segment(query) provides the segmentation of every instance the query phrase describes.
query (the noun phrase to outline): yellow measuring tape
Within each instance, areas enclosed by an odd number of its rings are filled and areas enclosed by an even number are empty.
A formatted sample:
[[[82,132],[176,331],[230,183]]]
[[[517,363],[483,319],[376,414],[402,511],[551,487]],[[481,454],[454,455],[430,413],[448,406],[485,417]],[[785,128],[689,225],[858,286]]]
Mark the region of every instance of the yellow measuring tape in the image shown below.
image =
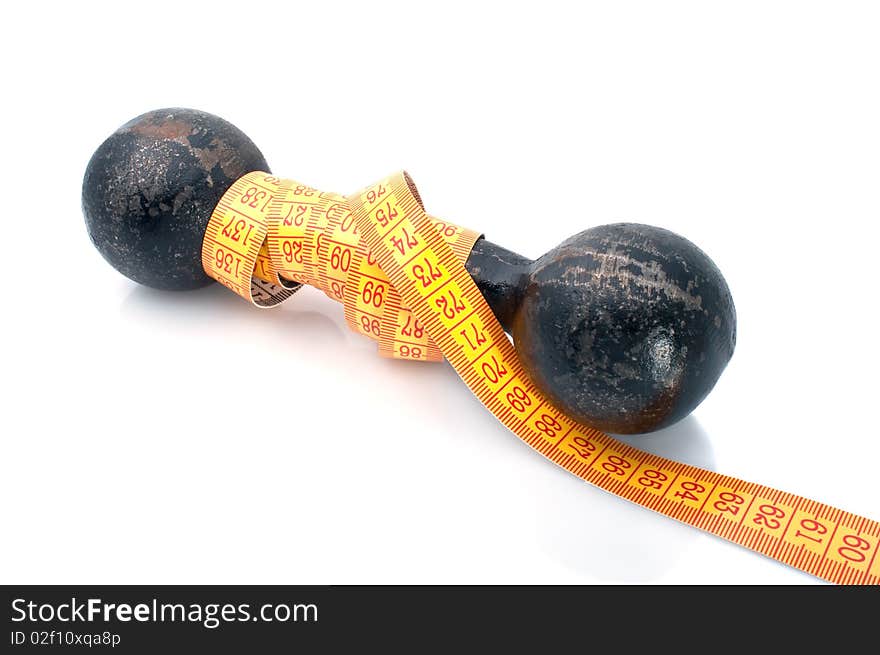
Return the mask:
[[[613,494],[746,547],[831,582],[847,584],[880,584],[880,523],[815,501],[646,453],[569,418],[553,407],[527,377],[510,341],[463,265],[479,234],[426,215],[414,185],[405,173],[398,173],[347,198],[257,171],[240,178],[221,199],[209,222],[201,257],[207,273],[259,307],[271,307],[288,298],[302,283],[313,284],[344,304],[347,323],[355,330],[377,340],[382,355],[424,361],[447,359],[471,390],[504,425],[540,453],[573,474]]]

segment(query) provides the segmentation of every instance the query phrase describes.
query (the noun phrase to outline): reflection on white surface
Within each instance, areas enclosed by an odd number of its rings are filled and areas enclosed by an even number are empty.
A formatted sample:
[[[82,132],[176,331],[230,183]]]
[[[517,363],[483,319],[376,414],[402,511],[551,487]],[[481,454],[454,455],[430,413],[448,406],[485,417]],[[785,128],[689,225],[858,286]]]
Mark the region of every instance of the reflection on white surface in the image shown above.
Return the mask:
[[[413,490],[413,502],[428,513],[400,508],[410,532],[423,522],[425,531],[434,534],[438,516],[450,511],[453,524],[477,536],[485,530],[510,533],[508,538],[519,541],[532,531],[547,556],[581,578],[637,582],[656,580],[676,562],[699,535],[697,531],[608,494],[555,468],[540,468],[540,458],[527,449],[517,449],[506,429],[479,407],[448,366],[414,364],[377,357],[374,343],[348,330],[340,306],[313,289],[302,290],[280,309],[259,310],[218,285],[191,292],[162,292],[135,285],[119,307],[125,322],[155,339],[143,364],[162,372],[168,366],[184,368],[214,361],[213,352],[232,353],[251,361],[266,389],[295,386],[296,400],[284,401],[268,425],[279,428],[280,441],[265,437],[260,445],[244,417],[229,416],[219,423],[221,440],[238,453],[236,458],[268,473],[267,457],[279,467],[273,477],[281,487],[306,479],[300,465],[330,474],[329,456],[346,482],[338,487],[346,506],[319,505],[311,522],[300,516],[304,525],[319,525],[329,516],[343,516],[339,529],[345,531],[358,524],[357,515],[374,517],[361,530],[376,537],[374,507],[398,504],[400,487]],[[692,416],[669,428],[650,435],[620,438],[638,448],[693,465],[714,469],[713,448],[699,422]],[[360,430],[347,426],[337,414],[319,419],[328,431],[318,442],[299,428],[308,425],[303,413],[316,406],[320,397],[346,397],[347,412],[360,417]],[[404,445],[416,461],[431,461],[431,468],[410,472],[408,459],[390,460]],[[374,469],[394,491],[389,497],[373,476],[363,472]],[[497,477],[498,489],[485,488],[489,466]],[[160,360],[175,342],[174,363]],[[191,446],[198,440],[191,430],[180,435]],[[277,494],[277,513],[285,510],[284,494]],[[536,507],[534,525],[527,519],[531,506]],[[196,415],[192,408],[183,405],[182,416]],[[233,368],[239,376],[251,368],[244,365]],[[480,525],[468,524],[481,510]],[[204,407],[208,396],[199,396],[198,406]],[[355,487],[364,503],[350,495]],[[512,528],[498,523],[502,519],[511,521]],[[356,380],[370,380],[366,388]],[[258,364],[271,359],[271,367]]]
[[[339,341],[344,339],[346,328],[343,321],[337,322],[334,318],[334,302],[312,289],[304,289],[288,300],[288,305],[267,309],[257,308],[219,284],[214,284],[202,289],[180,292],[161,291],[138,285],[134,286],[121,305],[121,313],[153,321],[175,323],[175,329],[200,326],[207,322],[213,327],[223,326],[231,330],[239,330],[243,325],[256,336],[268,336],[266,331],[272,328],[283,328],[287,337],[298,333],[302,338],[315,339],[322,341]],[[290,311],[290,306],[295,306],[296,311]]]
[[[187,356],[198,360],[200,365],[215,352],[223,356],[234,354],[260,366],[258,373],[266,384],[281,383],[301,383],[306,373],[291,374],[290,366],[317,365],[343,371],[359,348],[376,349],[370,341],[350,331],[345,323],[341,306],[313,288],[303,288],[283,305],[268,309],[255,307],[218,283],[202,289],[184,292],[169,292],[134,286],[121,305],[120,311],[124,319],[155,331],[162,330],[164,337],[185,346]],[[239,369],[234,367],[229,373],[241,376]],[[271,367],[262,365],[271,361]]]
[[[674,425],[647,435],[615,435],[616,438],[632,446],[653,454],[691,465],[714,470],[715,463],[714,454],[709,436],[692,413]]]
[[[617,581],[640,583],[656,580],[673,566],[700,534],[697,530],[607,493],[591,485],[580,483],[581,489],[574,480],[569,491],[555,494],[552,512],[543,513],[539,533],[544,536],[544,546],[550,555],[566,566],[580,573],[585,573],[601,581]],[[703,468],[714,469],[714,457],[711,442],[695,417],[691,415],[673,426],[649,435],[618,437],[622,441],[651,453]]]

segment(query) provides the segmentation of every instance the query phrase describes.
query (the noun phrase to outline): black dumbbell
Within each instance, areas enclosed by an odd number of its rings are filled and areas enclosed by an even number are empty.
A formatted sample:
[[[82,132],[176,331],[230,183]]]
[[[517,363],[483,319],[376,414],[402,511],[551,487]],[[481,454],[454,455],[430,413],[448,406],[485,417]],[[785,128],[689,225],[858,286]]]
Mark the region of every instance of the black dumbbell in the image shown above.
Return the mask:
[[[712,389],[735,348],[736,318],[732,297],[723,276],[709,257],[689,241],[667,230],[640,224],[620,223],[583,230],[537,260],[530,260],[483,239],[476,241],[465,266],[514,342],[528,374],[551,401],[570,416],[599,429],[621,434],[645,432],[668,426],[690,413]],[[99,147],[88,164],[83,183],[83,209],[91,241],[108,262],[133,281],[160,289],[194,289],[213,282],[202,269],[201,250],[205,230],[215,205],[236,179],[253,170],[271,171],[262,154],[243,132],[214,115],[187,109],[164,109],[143,114],[122,126]]]

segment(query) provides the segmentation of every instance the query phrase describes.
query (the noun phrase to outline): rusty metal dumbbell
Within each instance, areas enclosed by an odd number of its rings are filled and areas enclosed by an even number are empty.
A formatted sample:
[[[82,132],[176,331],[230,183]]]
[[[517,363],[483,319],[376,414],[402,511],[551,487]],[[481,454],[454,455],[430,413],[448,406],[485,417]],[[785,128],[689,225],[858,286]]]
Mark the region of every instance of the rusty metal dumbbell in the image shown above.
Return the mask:
[[[647,432],[673,424],[691,412],[712,389],[735,349],[736,319],[733,301],[725,280],[711,259],[690,241],[661,228],[628,222],[594,227],[572,237],[534,261],[480,238],[464,264],[495,314],[512,337],[523,364],[533,381],[557,406],[573,418],[603,430],[621,434]],[[164,109],[143,114],[122,126],[97,149],[88,165],[83,182],[83,209],[91,242],[112,266],[135,282],[160,289],[179,290],[200,288],[214,281],[202,269],[201,250],[206,227],[218,200],[238,178],[253,170],[271,170],[258,148],[236,127],[212,114],[186,109]]]

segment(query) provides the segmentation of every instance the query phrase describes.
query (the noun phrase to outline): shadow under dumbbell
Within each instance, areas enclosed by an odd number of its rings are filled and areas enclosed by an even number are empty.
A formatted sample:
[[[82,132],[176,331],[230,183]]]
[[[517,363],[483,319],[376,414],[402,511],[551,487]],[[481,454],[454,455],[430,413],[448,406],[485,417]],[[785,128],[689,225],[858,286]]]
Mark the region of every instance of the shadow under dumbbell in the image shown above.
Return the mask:
[[[339,310],[337,318],[332,310],[338,307],[313,289],[304,289],[295,295],[287,305],[270,309],[257,309],[233,294],[219,283],[204,288],[190,291],[162,291],[143,286],[133,286],[131,293],[125,299],[121,308],[122,313],[137,319],[173,326],[182,336],[188,330],[200,331],[215,330],[227,333],[245,329],[249,338],[265,340],[277,329],[283,330],[282,336],[288,345],[294,339],[313,344],[330,342],[335,343],[346,340],[347,330]]]
[[[477,403],[447,366],[377,359],[373,342],[348,330],[340,307],[313,289],[303,290],[282,308],[262,311],[250,306],[218,284],[197,291],[166,292],[135,285],[119,310],[147,333],[161,332],[167,339],[184,339],[188,347],[173,352],[194,364],[202,363],[202,352],[239,343],[237,337],[251,340],[277,354],[286,366],[320,366],[341,375],[361,366],[371,366],[380,373],[384,392],[406,399],[406,412],[399,410],[389,419],[411,427],[419,421],[443,422],[444,432],[452,441],[499,439],[499,452],[514,457],[520,451],[509,444],[516,439],[488,413],[477,411]],[[535,515],[535,535],[551,557],[569,569],[595,579],[609,581],[646,582],[658,579],[680,559],[699,535],[697,531],[604,492],[569,475],[547,462],[554,473],[528,490],[540,509]],[[692,415],[673,426],[648,435],[617,437],[634,447],[692,465],[714,469],[715,463],[711,440]],[[330,388],[326,380],[316,384],[316,391]],[[480,466],[499,464],[480,459]],[[529,452],[528,460],[543,460]],[[394,430],[391,434],[409,434],[404,430]]]
[[[571,485],[563,483],[555,487],[552,500],[545,504],[553,509],[538,516],[540,533],[551,556],[567,567],[603,581],[639,583],[657,580],[681,558],[701,534],[696,530],[581,482],[588,489],[573,489],[577,482]],[[715,458],[710,438],[692,414],[673,426],[648,435],[617,437],[622,441],[640,449],[681,462],[714,470]]]
[[[672,459],[680,462],[713,470],[715,465],[714,454],[708,435],[694,416],[691,415],[672,426],[646,435],[613,435],[619,440],[632,446],[656,455]]]

